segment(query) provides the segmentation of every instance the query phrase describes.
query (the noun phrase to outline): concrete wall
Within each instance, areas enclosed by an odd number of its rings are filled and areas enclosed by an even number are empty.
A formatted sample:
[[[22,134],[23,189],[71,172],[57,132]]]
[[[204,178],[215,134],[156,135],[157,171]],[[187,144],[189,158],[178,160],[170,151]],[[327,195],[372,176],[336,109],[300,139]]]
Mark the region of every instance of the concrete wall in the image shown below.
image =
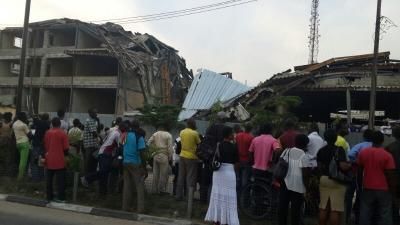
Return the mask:
[[[101,42],[100,42],[96,39],[87,34],[83,31],[80,30],[78,36],[77,48],[79,49],[86,48],[97,48],[101,47]]]
[[[118,74],[118,63],[116,59],[111,58],[107,57],[89,56],[79,56],[77,57],[76,58],[76,66],[77,76],[117,76]]]
[[[71,76],[73,73],[73,62],[72,58],[59,58],[55,59],[47,59],[46,77],[47,76]]]
[[[27,67],[26,76],[38,77],[40,76],[41,64],[41,58],[36,58],[38,59],[29,59],[28,62]]]
[[[96,107],[99,113],[104,114],[114,114],[115,108],[115,95],[116,93],[114,89],[74,89],[73,94],[73,101],[72,112],[81,113],[86,113],[89,108]]]
[[[21,36],[13,32],[9,32],[1,31],[0,36],[0,49],[14,49],[18,47],[14,47],[14,39],[15,37],[19,37]]]
[[[47,112],[51,112],[56,111],[60,109],[67,109],[69,105],[70,95],[70,90],[68,89],[54,88],[43,88],[40,90],[39,99],[39,111],[40,113]]]

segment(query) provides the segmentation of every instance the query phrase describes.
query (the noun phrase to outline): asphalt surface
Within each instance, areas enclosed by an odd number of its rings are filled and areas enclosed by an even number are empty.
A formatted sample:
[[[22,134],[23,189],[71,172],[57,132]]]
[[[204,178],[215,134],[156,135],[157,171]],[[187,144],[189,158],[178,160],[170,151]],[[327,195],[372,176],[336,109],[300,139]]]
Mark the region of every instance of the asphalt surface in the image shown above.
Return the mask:
[[[150,225],[148,224],[139,222],[109,218],[90,215],[66,211],[33,206],[14,203],[4,201],[0,201],[0,224],[3,225],[79,225],[109,225],[113,224],[124,225]]]

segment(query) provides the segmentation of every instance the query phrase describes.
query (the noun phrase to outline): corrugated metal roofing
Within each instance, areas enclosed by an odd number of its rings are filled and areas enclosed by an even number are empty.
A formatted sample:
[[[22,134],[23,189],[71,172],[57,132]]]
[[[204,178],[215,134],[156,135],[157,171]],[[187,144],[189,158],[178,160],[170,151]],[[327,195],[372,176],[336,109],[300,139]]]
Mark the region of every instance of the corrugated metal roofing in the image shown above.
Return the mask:
[[[180,114],[178,119],[181,121],[190,118],[200,110],[207,110],[211,108],[216,102],[221,101],[222,103],[227,102],[236,97],[250,90],[251,88],[237,81],[230,79],[215,72],[203,69],[195,77],[192,83],[182,107],[183,109]]]

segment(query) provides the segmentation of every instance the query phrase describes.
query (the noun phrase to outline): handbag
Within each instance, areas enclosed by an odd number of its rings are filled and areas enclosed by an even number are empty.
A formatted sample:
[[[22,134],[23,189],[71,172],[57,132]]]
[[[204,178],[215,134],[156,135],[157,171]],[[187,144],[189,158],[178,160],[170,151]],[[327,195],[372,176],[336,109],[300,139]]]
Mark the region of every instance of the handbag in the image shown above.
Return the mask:
[[[217,147],[213,157],[212,160],[211,164],[210,166],[212,171],[217,171],[221,167],[220,156],[220,143],[217,143]]]
[[[351,182],[353,178],[351,173],[346,173],[341,170],[339,165],[338,158],[338,153],[339,149],[337,147],[332,158],[329,164],[329,178],[338,182],[347,184]]]
[[[289,169],[289,165],[290,153],[291,149],[290,149],[286,151],[285,155],[284,155],[280,158],[279,158],[278,162],[273,170],[273,177],[278,180],[284,180],[287,174]],[[284,159],[287,154],[287,157],[288,161],[287,161]]]

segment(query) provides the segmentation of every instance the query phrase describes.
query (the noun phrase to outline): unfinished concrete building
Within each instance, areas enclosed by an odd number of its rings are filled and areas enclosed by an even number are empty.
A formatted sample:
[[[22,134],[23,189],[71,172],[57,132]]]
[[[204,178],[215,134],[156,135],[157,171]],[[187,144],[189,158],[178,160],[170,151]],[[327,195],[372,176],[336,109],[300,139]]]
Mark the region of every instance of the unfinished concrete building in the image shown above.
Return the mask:
[[[132,33],[124,30],[121,26],[110,23],[100,25],[69,19],[57,19],[40,22],[30,23],[29,30],[26,70],[24,81],[23,110],[35,113],[46,112],[54,112],[62,108],[72,113],[86,113],[89,107],[97,107],[100,114],[121,115],[125,112],[134,110],[146,103],[180,104],[183,100],[193,78],[192,73],[186,67],[185,60],[178,55],[178,51],[160,41],[148,34]],[[14,104],[20,63],[20,45],[22,34],[22,28],[6,28],[0,31],[0,104]]]

